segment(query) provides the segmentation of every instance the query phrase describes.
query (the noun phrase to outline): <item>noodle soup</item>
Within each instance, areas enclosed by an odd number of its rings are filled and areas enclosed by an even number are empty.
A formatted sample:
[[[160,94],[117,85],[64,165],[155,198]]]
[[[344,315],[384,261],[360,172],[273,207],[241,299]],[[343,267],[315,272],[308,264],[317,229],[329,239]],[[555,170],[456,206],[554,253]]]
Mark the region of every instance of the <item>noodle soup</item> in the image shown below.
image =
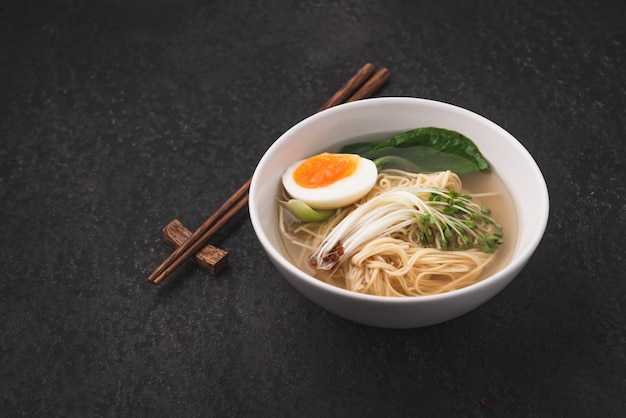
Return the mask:
[[[537,249],[543,237],[549,216],[549,197],[546,183],[537,164],[521,142],[495,123],[469,110],[441,102],[416,98],[393,97],[369,99],[334,107],[302,120],[280,136],[264,154],[255,170],[250,187],[249,210],[252,226],[262,248],[281,276],[307,299],[329,312],[351,321],[371,326],[402,329],[435,325],[461,316],[479,307],[507,287],[522,271]],[[278,207],[282,206],[281,181],[288,167],[297,161],[326,151],[337,152],[356,138],[367,135],[376,140],[384,140],[390,136],[421,126],[436,126],[462,133],[472,139],[491,166],[491,172],[461,177],[464,189],[472,193],[493,192],[499,194],[502,201],[491,202],[482,196],[475,198],[490,205],[494,217],[503,227],[503,244],[496,252],[494,262],[482,275],[479,282],[460,289],[431,296],[407,297],[376,296],[343,289],[312,276],[307,258],[314,253],[310,250],[287,251],[280,235],[281,226]],[[291,258],[296,258],[303,254],[303,266],[299,269]]]
[[[382,296],[415,296],[439,294],[465,287],[483,280],[501,269],[509,259],[516,241],[517,218],[513,201],[507,189],[494,170],[461,176],[448,172],[422,174],[406,173],[396,170],[384,170],[380,172],[376,188],[355,204],[339,210],[336,215],[327,221],[316,223],[296,223],[282,207],[279,214],[280,235],[287,254],[294,265],[317,279],[338,287],[357,292]],[[493,253],[486,253],[476,248],[457,250],[443,250],[422,245],[413,236],[415,231],[411,232],[410,227],[404,228],[394,234],[377,236],[362,246],[357,253],[338,267],[325,270],[312,267],[310,257],[339,222],[375,196],[387,191],[405,187],[411,184],[419,186],[435,186],[471,195],[474,203],[487,206],[491,211],[491,215],[501,226],[504,233],[503,244]]]

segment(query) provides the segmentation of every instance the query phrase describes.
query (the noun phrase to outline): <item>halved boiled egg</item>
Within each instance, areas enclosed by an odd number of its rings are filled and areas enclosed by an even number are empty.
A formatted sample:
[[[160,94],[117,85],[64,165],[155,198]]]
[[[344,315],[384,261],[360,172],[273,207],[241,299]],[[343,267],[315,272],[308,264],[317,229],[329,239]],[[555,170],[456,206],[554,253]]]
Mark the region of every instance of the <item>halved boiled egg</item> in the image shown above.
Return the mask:
[[[294,199],[301,200],[314,209],[331,209],[343,207],[355,202],[368,193],[376,183],[378,173],[377,168],[373,161],[353,154],[341,154],[323,153],[295,163],[286,170],[282,177],[283,184],[288,194]]]

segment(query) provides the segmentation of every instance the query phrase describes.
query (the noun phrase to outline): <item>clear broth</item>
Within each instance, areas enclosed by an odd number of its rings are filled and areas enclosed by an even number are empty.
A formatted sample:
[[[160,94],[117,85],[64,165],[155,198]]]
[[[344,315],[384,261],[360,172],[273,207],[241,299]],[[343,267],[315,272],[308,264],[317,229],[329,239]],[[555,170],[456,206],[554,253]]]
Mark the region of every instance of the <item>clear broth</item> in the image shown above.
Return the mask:
[[[464,192],[472,195],[474,201],[485,205],[491,209],[491,215],[503,228],[503,244],[497,251],[493,263],[488,266],[482,274],[481,281],[502,269],[512,256],[517,240],[517,215],[512,196],[495,170],[493,168],[486,172],[474,173],[461,176]],[[300,246],[289,241],[283,234],[279,232],[285,250],[294,265],[303,271],[323,281],[322,275],[329,272],[320,272],[312,268],[308,262],[308,257],[313,251],[308,252]],[[484,193],[488,193],[488,196],[480,196]]]

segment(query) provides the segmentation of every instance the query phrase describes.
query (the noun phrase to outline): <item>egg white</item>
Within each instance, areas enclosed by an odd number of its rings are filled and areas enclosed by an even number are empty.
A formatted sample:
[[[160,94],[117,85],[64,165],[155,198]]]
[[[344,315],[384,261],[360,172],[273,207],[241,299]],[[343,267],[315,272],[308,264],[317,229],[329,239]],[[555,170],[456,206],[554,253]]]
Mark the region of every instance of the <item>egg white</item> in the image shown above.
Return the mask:
[[[288,167],[282,177],[283,186],[287,192],[293,199],[297,199],[304,202],[314,209],[332,209],[344,207],[355,202],[368,193],[374,186],[376,182],[378,173],[376,165],[371,160],[357,156],[359,160],[355,172],[351,175],[341,179],[327,186],[315,188],[306,188],[301,186],[296,183],[293,177],[294,172],[299,165],[306,160],[301,160]]]

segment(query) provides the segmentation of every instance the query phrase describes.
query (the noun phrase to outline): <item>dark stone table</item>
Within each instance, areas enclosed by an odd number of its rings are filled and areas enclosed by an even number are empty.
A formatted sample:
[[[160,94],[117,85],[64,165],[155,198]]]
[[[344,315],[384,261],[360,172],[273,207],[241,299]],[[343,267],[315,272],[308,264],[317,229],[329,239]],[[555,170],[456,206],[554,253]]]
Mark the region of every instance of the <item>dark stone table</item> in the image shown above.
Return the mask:
[[[267,2],[251,5],[230,1],[8,1],[0,9],[0,194],[3,275],[0,279],[0,416],[147,416],[338,416],[618,417],[626,410],[625,140],[626,136],[626,3],[613,1],[401,1]],[[462,106],[494,120],[518,138],[536,159],[548,183],[552,211],[545,238],[521,275],[493,300],[463,317],[436,326],[409,330],[388,330],[362,326],[334,316],[305,299],[277,274],[257,243],[247,213],[243,213],[212,241],[230,252],[229,267],[215,278],[189,262],[156,288],[145,279],[170,250],[160,239],[160,229],[175,217],[194,229],[251,174],[262,154],[281,133],[313,112],[365,62],[390,68],[392,79],[377,95],[426,97]]]

